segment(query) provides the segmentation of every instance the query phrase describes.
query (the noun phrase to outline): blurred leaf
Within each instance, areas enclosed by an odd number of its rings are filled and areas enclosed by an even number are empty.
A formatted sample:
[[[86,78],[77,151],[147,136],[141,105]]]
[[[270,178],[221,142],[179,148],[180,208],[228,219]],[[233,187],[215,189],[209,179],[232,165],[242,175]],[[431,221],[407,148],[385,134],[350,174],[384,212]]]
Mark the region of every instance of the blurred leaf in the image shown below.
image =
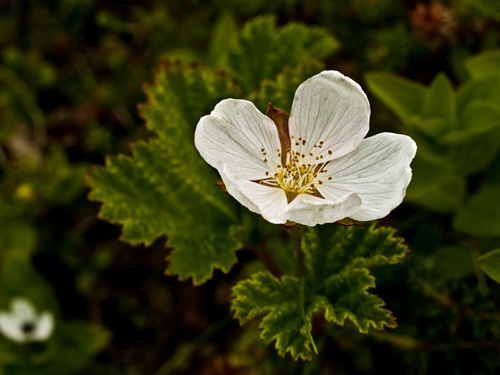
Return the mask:
[[[499,110],[500,110],[500,103],[498,99],[500,96],[500,77],[491,77],[479,80],[469,80],[458,88],[457,93],[457,106],[459,113],[459,118],[462,119],[462,110],[467,110],[470,104],[478,101],[483,102],[488,102]]]
[[[381,72],[366,73],[366,80],[368,87],[374,95],[392,110],[393,110],[403,123],[407,124],[412,117],[416,115],[421,116],[421,112],[426,94],[426,89],[424,85],[398,76],[394,74]]]
[[[234,300],[232,306],[236,318],[242,323],[259,315],[265,315],[260,324],[262,338],[267,344],[275,340],[275,347],[283,357],[288,351],[294,359],[311,359],[312,352],[301,312],[300,294],[302,286],[306,297],[304,309],[309,331],[312,317],[315,313],[322,312],[326,320],[341,325],[348,319],[352,321],[362,333],[367,333],[370,327],[381,330],[385,327],[396,327],[395,319],[389,311],[381,307],[385,305],[381,299],[366,290],[375,286],[375,280],[368,270],[369,267],[398,263],[408,250],[400,238],[393,237],[395,230],[388,228],[375,228],[345,227],[338,225],[324,225],[308,229],[302,240],[302,250],[305,256],[305,272],[304,277],[284,276],[279,280],[267,272],[256,272],[250,279],[239,282],[233,289]]]
[[[295,92],[299,85],[309,78],[321,72],[325,67],[323,63],[312,60],[301,63],[295,68],[286,67],[278,75],[275,80],[265,79],[261,82],[259,90],[250,94],[249,98],[263,113],[267,113],[267,106],[270,101],[276,107],[290,113]]]
[[[439,117],[424,117],[414,116],[406,123],[411,127],[419,131],[429,137],[435,140],[439,140],[444,133],[450,128],[449,123],[446,119]]]
[[[481,171],[490,164],[497,154],[500,148],[500,118],[498,116],[496,124],[485,129],[478,126],[477,130],[471,130],[449,134],[444,140],[450,147],[449,157],[451,162],[454,166],[457,173],[465,175]],[[482,118],[479,114],[478,121]]]
[[[9,305],[12,298],[19,297],[24,297],[32,301],[38,309],[49,309],[57,313],[58,304],[49,285],[38,273],[31,264],[31,259],[27,258],[27,254],[25,254],[16,247],[4,249],[0,253],[0,305],[5,308]]]
[[[470,198],[454,218],[453,225],[455,229],[468,234],[479,236],[500,236],[500,185],[485,186]]]
[[[87,180],[92,189],[89,197],[93,200],[102,201],[101,217],[124,226],[122,239],[134,245],[142,243],[148,245],[161,236],[168,236],[168,246],[175,248],[169,257],[168,274],[178,274],[181,279],[192,277],[195,284],[202,283],[212,276],[215,267],[227,272],[236,261],[235,251],[240,245],[234,237],[238,223],[232,207],[233,201],[214,184],[218,179],[212,168],[202,160],[195,148],[193,139],[195,126],[200,117],[208,113],[223,98],[237,95],[230,77],[220,72],[210,72],[201,67],[167,63],[160,65],[155,84],[145,87],[149,100],[140,110],[149,128],[160,136],[147,142],[137,142],[132,149],[132,156],[121,155],[107,159],[106,167],[95,167],[89,171]],[[202,217],[204,225],[199,225]],[[232,89],[233,95],[228,94]]]
[[[431,256],[435,264],[435,270],[439,276],[440,279],[449,280],[457,280],[463,277],[474,274],[474,268],[473,261],[470,250],[459,246],[447,246],[441,248],[433,253]]]
[[[498,249],[487,253],[481,256],[476,260],[480,268],[489,276],[498,283],[500,283],[500,249]]]
[[[490,50],[478,54],[473,56],[469,58],[465,61],[465,66],[472,79],[481,79],[500,75],[500,50]]]
[[[108,332],[99,326],[84,322],[62,322],[58,328],[58,349],[57,356],[51,362],[44,366],[43,373],[48,374],[74,374],[88,366],[95,355],[101,351],[108,343],[110,338]]]
[[[406,201],[415,203],[433,212],[447,213],[456,211],[460,205],[466,193],[466,185],[464,177],[456,174],[450,167],[443,158],[430,157],[423,150],[419,150],[416,157],[412,163],[413,176],[405,197]]]
[[[428,88],[424,99],[422,111],[424,116],[430,118],[434,118],[435,117],[444,119],[446,121],[447,129],[456,127],[457,121],[457,115],[455,91],[449,79],[443,73],[439,73],[434,79]]]
[[[211,30],[208,54],[208,59],[212,66],[216,67],[222,64],[223,57],[227,55],[232,44],[238,32],[237,22],[233,13],[224,10],[217,18]]]
[[[493,101],[479,100],[474,100],[469,102],[461,112],[459,121],[461,129],[480,131],[484,129],[489,129],[494,125],[500,124],[500,108]]]
[[[12,251],[16,253],[18,257],[28,260],[34,251],[36,246],[37,234],[34,228],[27,223],[22,221],[2,221],[0,225],[0,261],[2,258],[2,254],[8,251]]]
[[[263,79],[274,79],[281,70],[286,66],[293,68],[302,62],[314,59],[320,60],[328,56],[338,48],[338,42],[323,29],[311,27],[296,23],[288,23],[285,27],[276,28],[276,18],[272,16],[261,16],[254,19],[245,24],[227,56],[226,63],[228,68],[241,83],[245,92],[250,92],[256,90]]]

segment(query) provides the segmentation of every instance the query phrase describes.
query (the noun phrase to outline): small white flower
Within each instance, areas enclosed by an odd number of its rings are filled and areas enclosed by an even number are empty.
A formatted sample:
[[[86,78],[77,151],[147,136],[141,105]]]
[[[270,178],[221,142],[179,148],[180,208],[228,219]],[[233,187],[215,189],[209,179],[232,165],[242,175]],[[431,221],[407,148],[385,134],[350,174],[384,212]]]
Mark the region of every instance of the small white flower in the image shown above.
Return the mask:
[[[24,343],[36,341],[45,341],[52,335],[54,327],[54,317],[51,312],[45,311],[38,315],[33,305],[27,299],[18,297],[13,299],[11,303],[11,310],[8,312],[0,311],[0,331],[6,338],[19,343]]]
[[[268,113],[274,120],[264,115],[250,102],[245,100],[229,99],[221,101],[210,114],[201,118],[195,131],[195,144],[202,157],[212,166],[218,170],[229,194],[250,210],[259,214],[272,223],[294,222],[310,226],[332,222],[348,218],[361,221],[375,220],[385,216],[402,202],[411,177],[410,163],[416,152],[416,144],[410,137],[391,133],[383,133],[364,139],[369,129],[370,106],[367,97],[356,82],[336,71],[325,71],[303,82],[296,92],[289,119],[287,115],[271,106]]]

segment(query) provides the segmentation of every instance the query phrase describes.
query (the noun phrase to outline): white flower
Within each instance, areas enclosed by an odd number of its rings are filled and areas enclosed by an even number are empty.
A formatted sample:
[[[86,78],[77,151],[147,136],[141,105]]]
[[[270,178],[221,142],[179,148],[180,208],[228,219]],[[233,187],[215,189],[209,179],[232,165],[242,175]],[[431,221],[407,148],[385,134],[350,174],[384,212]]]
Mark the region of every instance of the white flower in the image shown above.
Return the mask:
[[[52,335],[54,327],[54,316],[50,311],[44,311],[38,316],[33,305],[27,299],[18,297],[13,299],[11,303],[11,312],[0,311],[0,331],[6,338],[19,343],[24,343],[36,341],[45,341]]]
[[[268,113],[274,120],[264,115],[250,102],[245,100],[229,99],[221,101],[210,114],[201,118],[195,131],[195,145],[206,162],[218,170],[229,194],[250,210],[259,214],[272,223],[294,222],[310,226],[332,222],[347,218],[364,221],[382,218],[401,203],[411,178],[411,169],[409,165],[416,152],[416,144],[410,137],[391,133],[383,133],[364,139],[369,129],[370,106],[367,97],[356,82],[336,71],[323,71],[300,85],[296,92],[289,119],[287,115],[271,106]]]

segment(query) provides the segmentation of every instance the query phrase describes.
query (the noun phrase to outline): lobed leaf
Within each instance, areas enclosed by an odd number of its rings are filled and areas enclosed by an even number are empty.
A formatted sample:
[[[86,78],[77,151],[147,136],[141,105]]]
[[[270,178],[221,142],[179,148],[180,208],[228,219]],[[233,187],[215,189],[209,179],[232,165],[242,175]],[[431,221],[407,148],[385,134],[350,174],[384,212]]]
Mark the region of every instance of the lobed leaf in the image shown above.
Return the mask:
[[[228,96],[238,96],[238,91],[226,73],[209,71],[199,66],[186,66],[179,63],[163,63],[157,72],[155,84],[146,86],[148,102],[141,107],[141,113],[150,129],[160,136],[147,142],[138,142],[133,147],[131,156],[122,155],[107,159],[105,167],[93,167],[87,175],[87,182],[92,189],[89,198],[103,203],[101,209],[101,217],[123,226],[122,239],[134,245],[141,244],[149,245],[161,236],[168,236],[168,245],[175,248],[170,255],[167,273],[179,275],[181,279],[192,277],[195,284],[201,283],[210,278],[215,267],[227,272],[236,261],[235,251],[240,245],[233,235],[238,225],[238,220],[233,212],[231,199],[221,192],[215,183],[218,179],[216,173],[202,159],[195,148],[193,140],[196,123],[202,115],[208,114],[218,101]],[[201,217],[204,225],[199,226]]]
[[[290,113],[294,97],[295,92],[301,83],[324,70],[324,64],[313,60],[300,63],[296,68],[286,67],[278,74],[275,80],[268,79],[264,79],[261,83],[259,90],[254,92],[249,96],[249,100],[253,102],[262,112],[266,113],[268,103],[271,102],[276,107]]]
[[[285,66],[296,67],[302,62],[314,59],[320,60],[328,56],[338,48],[338,42],[323,29],[312,27],[297,23],[289,23],[285,26],[280,28],[276,27],[276,18],[272,16],[260,16],[245,24],[231,50],[226,57],[226,65],[242,85],[245,92],[251,92],[257,89],[263,79],[274,79]]]
[[[375,228],[345,227],[338,225],[326,225],[308,229],[301,243],[305,258],[305,272],[302,278],[287,276],[278,279],[267,272],[255,273],[250,279],[239,282],[233,289],[233,298],[232,309],[236,317],[242,324],[256,316],[264,315],[260,325],[262,339],[267,343],[274,341],[279,354],[283,356],[288,352],[295,359],[310,359],[313,353],[301,312],[300,289],[304,282],[304,293],[307,297],[304,302],[305,317],[310,330],[313,315],[317,313],[324,314],[326,321],[342,325],[348,319],[354,323],[362,333],[367,333],[370,327],[381,330],[385,327],[396,327],[395,319],[389,311],[383,308],[384,301],[367,291],[375,286],[375,281],[367,267],[397,263],[409,251],[400,238],[394,237],[394,230],[389,228]]]

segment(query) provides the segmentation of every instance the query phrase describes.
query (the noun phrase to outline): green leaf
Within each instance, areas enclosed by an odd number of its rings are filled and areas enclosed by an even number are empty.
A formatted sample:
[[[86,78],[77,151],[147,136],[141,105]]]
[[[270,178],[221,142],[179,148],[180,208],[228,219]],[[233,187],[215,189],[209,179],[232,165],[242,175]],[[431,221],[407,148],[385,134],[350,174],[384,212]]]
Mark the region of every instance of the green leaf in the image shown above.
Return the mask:
[[[444,158],[431,156],[426,154],[422,148],[412,163],[413,176],[405,197],[405,200],[419,205],[433,212],[446,213],[457,211],[466,193],[466,185],[465,178],[461,175],[456,173],[448,164]]]
[[[368,268],[381,265],[398,263],[408,250],[400,238],[394,237],[394,230],[389,228],[374,228],[346,227],[338,225],[324,225],[313,228],[308,228],[302,240],[302,250],[305,256],[305,273],[302,278],[284,275],[280,280],[266,272],[255,273],[250,279],[239,282],[233,289],[234,300],[232,306],[235,316],[242,324],[257,316],[264,315],[260,325],[262,339],[267,343],[274,341],[279,354],[283,356],[288,352],[295,359],[311,359],[312,349],[301,310],[304,307],[306,322],[310,331],[312,318],[315,313],[322,313],[327,321],[342,325],[348,319],[354,323],[360,331],[366,333],[370,327],[381,330],[385,327],[396,327],[395,319],[389,311],[383,308],[384,302],[367,290],[375,286],[375,281]],[[300,302],[300,289],[304,281],[305,307]]]
[[[455,217],[453,223],[454,228],[465,233],[478,236],[500,236],[500,185],[490,185],[484,187],[470,198],[470,199],[458,213]]]
[[[480,268],[490,277],[498,283],[500,283],[500,248],[495,250],[487,253],[481,256],[476,260]]]
[[[208,54],[208,58],[212,66],[218,66],[222,64],[222,61],[229,51],[229,49],[233,42],[238,31],[237,22],[233,13],[229,11],[224,11],[217,18],[214,25],[211,30]]]
[[[1,265],[2,254],[8,251],[13,251],[26,260],[28,260],[34,251],[36,246],[36,232],[34,228],[27,223],[22,221],[2,221],[0,225],[0,263]]]
[[[421,113],[426,93],[426,89],[424,85],[398,76],[390,73],[376,72],[366,74],[366,80],[368,87],[376,97],[382,101],[386,105],[398,116],[403,123],[408,124],[409,120],[414,116],[421,116]]]
[[[97,325],[84,322],[63,322],[58,328],[58,352],[56,357],[44,367],[43,373],[50,374],[74,374],[88,366],[92,360],[94,356],[98,353],[108,344],[110,337],[109,333]]]
[[[238,94],[229,76],[220,72],[210,72],[199,66],[185,66],[181,64],[163,63],[156,75],[156,83],[145,87],[149,100],[140,110],[150,129],[155,131],[160,137],[146,142],[140,142],[134,145],[131,156],[122,155],[107,159],[105,167],[94,167],[88,172],[87,181],[91,188],[90,199],[103,202],[100,213],[102,218],[123,225],[122,239],[134,245],[142,243],[148,245],[161,236],[168,236],[168,246],[175,248],[169,257],[168,274],[176,274],[182,279],[192,277],[195,284],[202,283],[212,276],[214,267],[227,272],[237,260],[234,253],[241,245],[233,236],[237,230],[238,221],[232,199],[223,193],[215,184],[219,178],[211,167],[206,164],[195,149],[193,138],[195,126],[200,117],[210,112],[218,101]]]
[[[488,128],[484,122],[482,127],[480,121],[476,129],[451,133],[444,138],[444,142],[449,146],[449,159],[458,174],[466,175],[484,170],[493,160],[497,154],[500,148],[500,115],[496,120],[497,123],[491,124]],[[478,115],[478,121],[481,120],[481,115]],[[483,112],[486,113],[486,107]]]
[[[441,73],[437,75],[428,88],[423,103],[423,115],[428,118],[440,118],[445,120],[447,124],[447,128],[450,129],[456,127],[457,123],[457,112],[455,91],[450,81],[444,74]]]
[[[459,119],[463,115],[462,111],[466,110],[470,104],[476,101],[488,102],[493,105],[500,111],[500,103],[497,98],[500,97],[500,77],[491,77],[480,80],[469,80],[458,88],[457,93],[457,106],[459,113]]]
[[[261,84],[259,90],[250,94],[249,98],[262,112],[266,113],[269,101],[276,107],[290,113],[294,97],[295,92],[299,85],[309,78],[324,70],[324,64],[313,60],[301,63],[295,68],[286,67],[278,75],[275,80],[264,79]]]
[[[471,100],[461,112],[459,121],[460,129],[477,131],[481,131],[484,129],[490,129],[491,127],[500,123],[500,109],[493,101],[481,100]]]
[[[445,246],[432,253],[431,258],[434,262],[434,268],[439,277],[445,280],[456,280],[474,274],[474,269],[473,260],[470,249],[458,246]]]
[[[469,58],[465,61],[465,66],[472,79],[480,79],[487,78],[493,76],[498,76],[500,73],[500,50],[492,50],[490,51],[486,51],[476,55]]]
[[[308,26],[296,23],[289,23],[285,26],[280,28],[276,27],[276,18],[272,16],[262,16],[253,19],[244,26],[226,58],[227,67],[241,83],[245,92],[249,93],[257,89],[263,79],[275,79],[277,75],[285,66],[296,67],[302,62],[314,59],[320,60],[328,56],[338,48],[338,42],[323,29]]]

